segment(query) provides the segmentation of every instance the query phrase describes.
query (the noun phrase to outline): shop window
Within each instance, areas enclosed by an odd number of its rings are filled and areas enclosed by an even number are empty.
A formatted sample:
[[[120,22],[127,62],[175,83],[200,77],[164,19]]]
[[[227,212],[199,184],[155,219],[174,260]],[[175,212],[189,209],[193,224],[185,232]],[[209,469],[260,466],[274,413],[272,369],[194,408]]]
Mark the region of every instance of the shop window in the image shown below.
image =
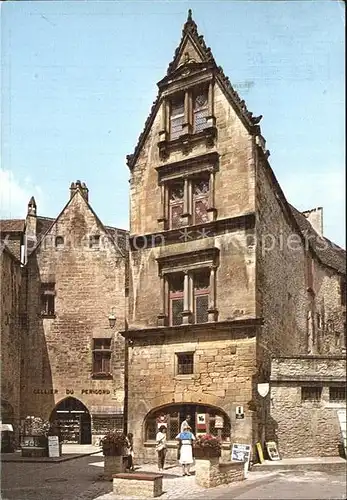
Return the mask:
[[[338,387],[329,387],[329,401],[332,402],[337,402],[342,403],[346,402],[346,388],[344,387],[340,387],[336,386]]]
[[[177,353],[177,373],[178,375],[182,375],[193,374],[194,370],[194,353]]]
[[[170,229],[178,228],[184,224],[182,217],[184,210],[184,182],[178,182],[173,184],[169,188],[169,223]]]
[[[195,134],[205,129],[208,125],[207,121],[208,113],[208,94],[207,90],[201,90],[194,93],[193,99],[193,129]]]
[[[111,339],[105,338],[98,339],[93,339],[93,377],[98,377],[102,378],[111,376]]]
[[[173,140],[179,138],[183,133],[184,118],[185,114],[184,107],[184,96],[182,95],[177,97],[171,101],[170,125],[170,139]]]
[[[170,324],[173,326],[182,324],[182,314],[184,307],[184,277],[182,273],[170,275],[169,280],[169,302]]]
[[[89,236],[89,248],[98,249],[100,245],[100,235],[93,235]]]
[[[41,283],[41,316],[55,316],[55,283]]]
[[[55,244],[56,248],[63,248],[64,246],[64,238],[61,236],[57,236],[55,239]]]
[[[193,274],[194,294],[194,323],[204,323],[208,322],[209,295],[210,291],[210,275],[209,271],[201,271]]]
[[[189,405],[184,404],[180,405],[172,405],[150,413],[146,419],[145,424],[145,437],[146,441],[155,441],[156,433],[160,425],[164,422],[167,427],[167,432],[168,440],[175,441],[176,436],[180,431],[180,427],[187,415],[191,416],[190,424],[195,435],[208,433],[219,437],[224,441],[230,441],[230,434],[231,430],[230,419],[225,413],[218,409],[213,407],[201,405]],[[200,424],[201,417],[203,417],[203,425]],[[215,424],[218,420],[218,425]]]
[[[301,390],[301,400],[304,402],[308,401],[315,402],[319,402],[321,399],[322,388],[320,387],[310,386],[312,387],[302,387]]]
[[[192,187],[193,209],[193,223],[196,224],[207,223],[209,220],[208,212],[209,204],[209,197],[210,193],[209,180],[208,178],[193,180]]]

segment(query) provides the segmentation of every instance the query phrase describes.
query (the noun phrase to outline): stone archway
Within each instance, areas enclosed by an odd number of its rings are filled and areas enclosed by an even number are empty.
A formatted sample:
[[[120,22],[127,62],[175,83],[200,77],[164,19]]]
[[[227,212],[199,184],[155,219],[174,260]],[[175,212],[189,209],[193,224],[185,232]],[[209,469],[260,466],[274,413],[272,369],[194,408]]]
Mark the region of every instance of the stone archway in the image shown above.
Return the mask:
[[[73,397],[67,397],[58,403],[52,412],[50,417],[50,421],[55,428],[63,443],[87,444],[91,444],[91,417],[88,409],[81,401]]]
[[[153,408],[146,416],[144,420],[144,430],[143,440],[147,442],[154,440],[159,425],[161,421],[166,422],[168,435],[168,440],[175,441],[175,435],[179,433],[181,424],[188,414],[191,418],[190,424],[194,434],[204,433],[208,433],[219,436],[223,441],[230,442],[231,428],[231,423],[230,419],[224,410],[213,405],[201,403],[171,403],[171,404]],[[201,419],[199,424],[199,417]]]

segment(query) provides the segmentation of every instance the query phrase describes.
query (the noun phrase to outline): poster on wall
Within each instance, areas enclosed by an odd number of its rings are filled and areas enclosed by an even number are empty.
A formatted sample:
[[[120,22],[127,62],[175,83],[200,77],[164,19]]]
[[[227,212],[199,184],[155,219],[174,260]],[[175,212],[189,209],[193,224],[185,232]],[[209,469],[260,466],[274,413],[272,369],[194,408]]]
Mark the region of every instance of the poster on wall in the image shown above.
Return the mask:
[[[165,415],[161,415],[156,419],[157,425],[157,429],[158,429],[162,426],[166,427],[167,429],[167,416]]]
[[[268,455],[271,461],[272,460],[280,460],[279,452],[278,451],[276,442],[270,441],[268,442],[266,442],[266,447]]]
[[[196,421],[196,425],[197,431],[204,432],[206,431],[206,414],[197,414]]]

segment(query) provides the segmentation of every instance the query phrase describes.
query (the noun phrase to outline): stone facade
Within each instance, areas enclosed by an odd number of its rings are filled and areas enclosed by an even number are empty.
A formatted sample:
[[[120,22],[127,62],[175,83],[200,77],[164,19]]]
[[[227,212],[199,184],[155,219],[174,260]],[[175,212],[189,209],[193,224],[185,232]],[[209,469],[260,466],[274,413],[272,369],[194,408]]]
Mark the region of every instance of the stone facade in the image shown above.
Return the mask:
[[[18,439],[18,428],[20,413],[20,379],[21,357],[22,346],[21,345],[20,322],[20,294],[22,282],[20,262],[5,246],[0,253],[0,274],[1,296],[0,319],[1,333],[1,419],[3,423],[8,423],[12,424]]]
[[[129,329],[123,334],[129,341],[129,428],[133,433],[138,457],[153,460],[155,431],[162,421],[167,422],[169,435],[168,461],[176,458],[174,437],[185,414],[193,412],[192,428],[198,432],[198,413],[206,413],[208,421],[214,414],[225,420],[222,433],[224,454],[230,453],[230,442],[254,443],[274,434],[276,424],[268,397],[262,399],[257,393],[257,384],[270,381],[272,358],[280,356],[294,356],[321,353],[342,354],[344,349],[341,295],[337,287],[345,275],[344,252],[322,237],[322,209],[300,213],[287,202],[268,161],[269,154],[259,126],[260,117],[253,117],[232,87],[198,33],[195,22],[189,17],[183,29],[182,39],[166,76],[158,84],[159,92],[133,154],[128,157],[130,173]],[[197,320],[193,303],[195,271],[208,267],[209,271],[208,310],[203,321]],[[194,183],[197,178],[208,184],[205,219],[197,224],[194,201]],[[183,304],[179,325],[173,322],[173,298],[176,290],[172,284],[175,274],[185,276],[181,288]],[[205,129],[194,130],[196,94],[207,91]],[[190,375],[178,373],[179,358],[185,352],[193,364]],[[335,318],[329,339],[325,328],[329,315]],[[181,200],[178,223],[172,214]],[[181,186],[182,192],[174,192],[177,185]]]
[[[186,415],[191,413],[194,432],[211,432],[221,436],[223,460],[229,460],[232,442],[251,444],[268,439],[279,439],[280,452],[292,456],[301,453],[298,443],[306,439],[310,450],[323,453],[308,435],[280,415],[283,403],[301,411],[298,395],[300,378],[307,372],[312,383],[316,380],[310,364],[318,355],[329,358],[331,377],[346,350],[345,321],[346,285],[345,252],[322,236],[322,208],[299,212],[287,202],[268,161],[269,155],[259,124],[261,118],[252,115],[231,85],[198,32],[190,13],[183,29],[182,39],[164,78],[158,84],[159,92],[133,153],[126,158],[130,171],[130,233],[103,225],[90,206],[88,189],[80,180],[70,186],[70,200],[56,219],[39,216],[34,198],[29,201],[26,220],[1,221],[1,242],[16,256],[3,252],[3,302],[21,327],[15,331],[13,349],[6,338],[11,334],[7,323],[1,337],[10,357],[2,366],[2,391],[19,416],[35,415],[58,420],[57,410],[81,412],[78,440],[96,442],[111,428],[125,426],[133,435],[137,460],[155,461],[155,435],[160,422],[168,427],[168,462],[178,459],[175,438]],[[276,359],[294,359],[297,378],[278,383]],[[257,392],[257,384],[271,381],[273,394],[261,399]],[[315,406],[315,421],[326,421],[331,411],[322,404]],[[336,450],[336,432],[332,445],[324,441],[324,452]],[[22,284],[19,292],[21,270],[14,259],[22,256]],[[322,387],[322,401],[326,400],[328,388]],[[5,294],[12,280],[12,294]]]
[[[117,426],[123,429],[124,385],[124,341],[118,331],[124,328],[125,314],[125,269],[126,255],[120,243],[124,243],[125,232],[119,231],[115,237],[115,231],[104,227],[89,205],[82,188],[77,187],[71,194],[71,199],[31,253],[28,248],[25,270],[26,304],[27,321],[22,346],[24,353],[21,374],[21,415],[40,415],[46,419],[51,418],[53,410],[67,398],[76,399],[84,405],[91,417],[92,442],[96,442],[111,428]],[[106,346],[94,344],[104,340],[109,344],[111,360],[107,370],[100,365],[100,373],[95,373],[93,358],[100,353],[94,349]],[[54,310],[43,310],[42,295],[47,287],[53,287],[54,306]],[[90,442],[87,420],[81,426],[79,439],[83,442]],[[28,214],[30,234],[35,237],[36,213]],[[112,329],[109,319],[110,313],[116,317],[116,325]],[[72,428],[72,419],[68,422]]]
[[[346,357],[302,356],[294,358],[281,358],[273,359],[271,375],[271,417],[273,421],[268,434],[268,439],[277,441],[280,453],[283,458],[288,458],[302,456],[335,456],[341,453],[341,432],[337,411],[346,409],[346,400],[342,398],[346,390]]]

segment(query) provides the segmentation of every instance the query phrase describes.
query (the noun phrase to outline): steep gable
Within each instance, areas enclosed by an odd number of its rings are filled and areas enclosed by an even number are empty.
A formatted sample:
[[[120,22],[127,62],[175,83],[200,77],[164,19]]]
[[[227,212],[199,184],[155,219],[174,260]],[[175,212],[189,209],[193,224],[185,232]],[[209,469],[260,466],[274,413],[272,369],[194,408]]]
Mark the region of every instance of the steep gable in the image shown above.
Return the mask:
[[[255,135],[260,134],[260,128],[258,124],[263,116],[254,116],[248,110],[244,100],[241,100],[238,94],[232,86],[230,80],[225,74],[221,66],[217,66],[211,50],[206,44],[203,36],[198,33],[197,25],[192,18],[192,12],[189,8],[187,20],[183,27],[181,40],[179,45],[175,51],[173,59],[168,67],[166,76],[158,83],[159,92],[155,100],[133,153],[127,156],[126,160],[128,167],[132,170],[135,164],[161,104],[162,90],[163,86],[169,81],[180,76],[184,75],[184,68],[189,74],[194,67],[197,69],[204,69],[208,68],[212,70],[223,92],[234,109],[249,132]]]

